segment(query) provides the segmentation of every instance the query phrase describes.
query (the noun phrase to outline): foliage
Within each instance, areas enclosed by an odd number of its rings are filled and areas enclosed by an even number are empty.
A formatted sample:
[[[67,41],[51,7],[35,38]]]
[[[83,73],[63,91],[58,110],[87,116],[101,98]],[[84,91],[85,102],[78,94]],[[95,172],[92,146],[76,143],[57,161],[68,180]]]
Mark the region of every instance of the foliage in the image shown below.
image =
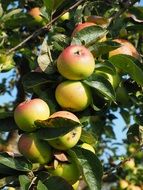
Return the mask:
[[[56,66],[57,59],[61,52],[68,46],[72,44],[83,45],[90,50],[95,59],[95,69],[92,75],[81,81],[91,89],[92,99],[91,105],[83,111],[75,113],[80,120],[83,129],[80,140],[76,146],[67,152],[77,163],[81,172],[80,186],[84,180],[84,189],[99,190],[103,187],[105,182],[109,184],[109,189],[113,189],[120,190],[120,180],[125,179],[129,185],[134,185],[143,188],[142,184],[143,178],[143,119],[143,63],[142,59],[143,53],[143,7],[138,7],[137,0],[105,0],[98,1],[96,0],[66,0],[36,0],[38,1],[24,0],[19,1],[1,0],[0,5],[0,76],[4,76],[0,82],[0,96],[4,98],[6,94],[12,95],[13,88],[17,90],[13,101],[8,101],[0,106],[0,189],[10,187],[21,188],[25,190],[35,188],[41,190],[55,189],[56,190],[64,189],[68,190],[73,189],[72,185],[61,177],[50,175],[43,165],[34,168],[32,163],[19,154],[17,147],[17,141],[22,131],[18,129],[13,118],[13,113],[16,106],[25,100],[31,98],[40,98],[47,102],[50,108],[51,114],[62,109],[55,100],[55,90],[58,84],[65,80],[59,73]],[[63,118],[58,118],[42,121],[35,121],[37,128],[36,133],[40,138],[44,140],[56,138],[69,132],[79,125],[78,122]],[[138,58],[130,55],[120,54],[109,57],[109,53],[122,45],[111,40],[119,38],[126,39],[131,42],[135,47],[139,54]],[[117,115],[121,115],[126,125],[121,127],[126,133],[126,137],[121,144],[117,142],[115,131]],[[72,38],[72,33],[76,25],[80,22],[87,22],[91,15],[96,25],[85,28],[80,31]],[[84,142],[91,144],[95,149],[96,154],[81,148],[78,145]],[[35,17],[30,15],[28,11],[35,7],[40,7],[40,21]],[[132,168],[125,167],[125,163],[133,158],[136,166]],[[64,21],[60,18],[65,12],[69,12],[70,18]],[[126,153],[121,153],[119,149],[120,145],[126,149]],[[115,85],[115,79],[118,74],[119,80]],[[69,128],[65,128],[68,124]]]

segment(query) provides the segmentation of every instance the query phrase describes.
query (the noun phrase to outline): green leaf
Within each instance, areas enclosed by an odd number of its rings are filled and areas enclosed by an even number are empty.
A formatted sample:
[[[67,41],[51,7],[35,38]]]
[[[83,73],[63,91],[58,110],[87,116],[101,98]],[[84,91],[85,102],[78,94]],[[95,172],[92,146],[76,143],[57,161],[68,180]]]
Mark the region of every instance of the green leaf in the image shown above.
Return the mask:
[[[7,117],[3,119],[0,119],[0,132],[6,132],[18,129],[18,128],[15,122],[13,117]]]
[[[143,71],[142,66],[137,63],[137,59],[136,61],[133,57],[127,55],[119,54],[121,55],[117,55],[110,57],[109,61],[114,65],[125,72],[130,75],[132,79],[136,81],[138,84],[143,86]]]
[[[127,132],[127,137],[129,142],[134,143],[139,143],[141,146],[143,143],[143,126],[136,124],[132,124],[134,125],[131,125]]]
[[[12,157],[5,153],[0,153],[0,164],[2,164],[12,169],[19,171],[27,172],[31,171],[32,167],[32,164],[26,160],[20,157]]]
[[[49,47],[47,42],[47,38],[45,38],[41,46],[40,53],[37,59],[39,67],[40,67],[42,71],[48,74],[51,74],[55,72],[55,67],[53,63],[53,60],[51,54],[50,47]]]
[[[95,73],[95,74],[92,75],[92,76],[85,80],[83,82],[89,86],[97,90],[98,91],[108,99],[112,101],[115,101],[115,93],[113,88],[109,81],[104,78],[105,77],[99,76]]]
[[[83,125],[81,125],[81,124],[75,121],[65,118],[55,117],[57,118],[50,118],[46,120],[42,121],[38,120],[35,122],[35,124],[38,128],[39,127],[41,128],[36,132],[40,138],[47,140],[53,139],[63,135],[69,132],[75,128]]]
[[[107,31],[104,29],[98,26],[91,26],[87,27],[83,29],[76,33],[72,40],[71,44],[75,44],[80,45],[82,44],[86,46],[87,47],[96,42],[106,35]]]
[[[82,133],[80,139],[82,142],[85,142],[92,145],[93,143],[93,145],[96,144],[97,140],[95,138],[92,134],[91,131],[87,132],[89,131],[82,129]]]
[[[48,190],[48,187],[47,189],[46,185],[43,184],[41,180],[39,180],[37,186],[37,190]]]
[[[42,181],[38,182],[39,188],[38,190],[51,190],[51,189],[56,190],[64,190],[62,189],[69,190],[73,190],[72,186],[64,179],[62,177],[56,176],[52,176],[47,179],[45,179],[41,182]],[[41,186],[41,189],[40,188]]]
[[[44,4],[46,7],[47,11],[49,11],[49,13],[52,13],[50,14],[54,13],[55,10],[61,5],[64,0],[43,0]]]
[[[33,88],[40,85],[48,83],[49,83],[53,82],[47,78],[45,74],[36,72],[32,72],[28,73],[25,75],[24,76],[22,79],[22,82],[25,89],[28,89]]]
[[[0,16],[1,18],[3,14],[3,10],[1,2],[0,4]]]
[[[77,147],[76,147],[72,149],[76,155],[77,158],[83,173],[84,178],[90,190],[101,190],[101,185],[102,181],[103,171],[102,166],[100,161],[96,155],[90,151],[83,148]]]
[[[102,63],[96,63],[95,67],[95,71],[101,71],[112,75],[116,74],[116,69],[114,65],[112,64],[107,60],[106,60]]]
[[[29,189],[31,182],[31,180],[27,177],[29,176],[24,175],[20,175],[19,178],[20,186],[22,190],[29,190]]]
[[[131,8],[130,6],[129,12],[137,17],[137,19],[142,20],[143,20],[143,7],[138,7],[140,6],[136,7],[138,6],[132,6]]]
[[[17,14],[21,13],[22,11],[22,9],[15,9],[13,10],[8,13],[4,15],[3,14],[2,21],[5,22],[10,19],[11,19],[11,17],[16,15]]]
[[[119,43],[111,41],[104,41],[106,42],[96,43],[88,47],[90,51],[94,54],[95,54],[96,57],[98,57],[98,56],[106,54],[115,49],[121,46]]]
[[[141,32],[142,34],[143,29],[143,25],[141,24],[136,24],[129,26],[126,28],[128,31],[132,31]]]

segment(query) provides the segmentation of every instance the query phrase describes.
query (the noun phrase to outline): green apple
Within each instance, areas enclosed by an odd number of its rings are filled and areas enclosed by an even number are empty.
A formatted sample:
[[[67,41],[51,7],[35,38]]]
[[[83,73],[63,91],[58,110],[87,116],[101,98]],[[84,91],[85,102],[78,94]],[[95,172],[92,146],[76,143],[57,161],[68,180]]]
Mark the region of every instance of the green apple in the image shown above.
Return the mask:
[[[18,144],[18,149],[19,151],[22,155],[33,163],[38,163],[43,164],[47,163],[51,160],[52,156],[51,148],[50,147],[48,143],[48,142],[42,140],[38,138],[37,134],[33,133],[25,133],[24,135],[23,133],[19,139]]]
[[[55,139],[50,140],[48,141],[51,146],[57,149],[62,150],[66,150],[71,148],[75,146],[79,140],[81,135],[82,129],[82,127],[80,126],[78,127],[77,127],[72,130],[66,134]],[[50,116],[50,118],[54,118],[59,117],[70,119],[72,120],[80,123],[79,119],[72,113],[67,111],[60,111],[56,112]]]
[[[57,60],[57,68],[60,74],[63,76],[67,79],[72,80],[81,80],[86,78],[90,76],[93,72],[95,67],[95,63],[94,58],[91,52],[85,47],[81,45],[70,45],[62,51]]]
[[[44,101],[42,99],[36,98],[34,99],[25,101],[19,104],[14,111],[14,118],[16,123],[21,130],[28,132],[34,131],[36,129],[36,125],[33,123],[37,120],[44,120],[48,119],[50,114],[50,110],[48,104]]]
[[[80,176],[80,171],[78,166],[76,162],[71,159],[67,162],[58,162],[58,165],[55,167],[53,167],[48,170],[51,175],[55,176],[59,176],[63,178],[69,183],[72,185],[76,183]]]
[[[60,83],[57,87],[55,91],[55,96],[58,103],[63,109],[68,110],[73,112],[82,111],[88,107],[91,102],[92,99],[91,94],[90,88],[85,84],[79,81],[63,81],[65,82]]]

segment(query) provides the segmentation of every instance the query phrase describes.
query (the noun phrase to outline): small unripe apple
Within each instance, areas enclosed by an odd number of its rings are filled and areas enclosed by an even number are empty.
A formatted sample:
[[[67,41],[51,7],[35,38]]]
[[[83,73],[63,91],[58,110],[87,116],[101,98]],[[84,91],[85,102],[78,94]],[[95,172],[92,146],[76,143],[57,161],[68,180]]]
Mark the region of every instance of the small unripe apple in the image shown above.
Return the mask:
[[[119,185],[121,189],[126,189],[129,185],[129,184],[126,180],[122,179],[119,180]]]
[[[109,57],[111,57],[115,55],[122,54],[124,54],[132,56],[135,58],[140,60],[140,56],[135,47],[128,41],[124,39],[114,39],[113,41],[117,42],[117,43],[121,44],[121,47],[118,48],[109,52]]]
[[[57,62],[57,68],[60,74],[66,78],[66,79],[75,80],[81,80],[86,78],[90,76],[93,72],[95,67],[95,63],[94,58],[91,52],[85,47],[81,45],[70,45],[62,51],[62,52],[59,56]]]
[[[37,120],[45,120],[49,118],[50,112],[49,107],[46,102],[41,99],[37,98],[34,99],[25,101],[19,104],[16,108],[14,112],[14,118],[16,123],[21,130],[28,132],[34,131],[36,129],[36,125],[33,123]]]
[[[37,134],[33,133],[24,133],[26,134],[22,134],[18,142],[18,147],[19,151],[23,156],[29,160],[34,163],[38,163],[43,164],[48,163],[51,159],[52,155],[50,146],[49,146],[48,142],[42,140],[38,138]]]
[[[31,9],[30,9],[28,13],[30,14],[28,15],[30,15],[38,22],[42,22],[43,19],[41,15],[40,16],[41,12],[39,7],[35,7]]]
[[[76,183],[80,176],[80,171],[78,166],[76,162],[71,159],[70,158],[68,162],[58,162],[58,164],[54,169],[54,167],[49,169],[49,173],[50,173],[54,176],[58,176],[63,177],[66,181],[72,185]]]
[[[62,150],[66,150],[71,148],[75,146],[79,140],[81,135],[82,127],[80,126],[78,127],[77,127],[72,130],[66,134],[55,139],[51,140],[48,141],[51,146],[57,149]],[[58,117],[70,119],[79,123],[80,125],[80,122],[78,118],[73,113],[66,111],[59,111],[57,112],[56,112],[50,116],[50,118],[54,118]]]
[[[80,147],[88,150],[94,153],[95,153],[95,151],[93,147],[89,144],[88,143],[84,143],[80,145]]]
[[[90,88],[86,85],[79,81],[65,81],[61,83],[57,86],[55,93],[55,96],[58,103],[61,107],[65,109],[73,112],[82,111],[86,108],[88,107],[91,102],[91,93]]]
[[[126,161],[124,165],[125,167],[125,168],[129,169],[134,170],[135,166],[135,162],[134,159],[132,159],[128,160],[127,163]]]
[[[70,14],[71,13],[67,12],[61,16],[60,19],[63,20],[63,21],[71,19],[70,18]]]

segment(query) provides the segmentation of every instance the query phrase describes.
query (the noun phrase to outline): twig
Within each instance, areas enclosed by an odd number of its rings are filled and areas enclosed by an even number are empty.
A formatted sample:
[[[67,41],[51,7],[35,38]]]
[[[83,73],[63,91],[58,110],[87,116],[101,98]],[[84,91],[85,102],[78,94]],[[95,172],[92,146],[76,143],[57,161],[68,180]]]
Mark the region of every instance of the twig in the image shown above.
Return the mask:
[[[69,8],[65,10],[60,14],[56,17],[51,20],[48,24],[35,31],[35,32],[30,35],[20,43],[14,47],[10,49],[7,53],[7,54],[11,53],[16,50],[22,46],[27,42],[33,38],[37,36],[42,33],[45,29],[49,29],[52,24],[59,18],[67,12],[73,9],[79,5],[84,1],[86,0],[79,0],[78,2],[73,5]]]
[[[135,157],[135,156],[138,152],[142,151],[143,147],[142,145],[139,149],[138,149],[132,154],[127,158],[126,158],[120,162],[120,163],[113,167],[111,169],[104,173],[103,178],[102,176],[103,181],[105,179],[115,171],[125,164],[126,162]]]

